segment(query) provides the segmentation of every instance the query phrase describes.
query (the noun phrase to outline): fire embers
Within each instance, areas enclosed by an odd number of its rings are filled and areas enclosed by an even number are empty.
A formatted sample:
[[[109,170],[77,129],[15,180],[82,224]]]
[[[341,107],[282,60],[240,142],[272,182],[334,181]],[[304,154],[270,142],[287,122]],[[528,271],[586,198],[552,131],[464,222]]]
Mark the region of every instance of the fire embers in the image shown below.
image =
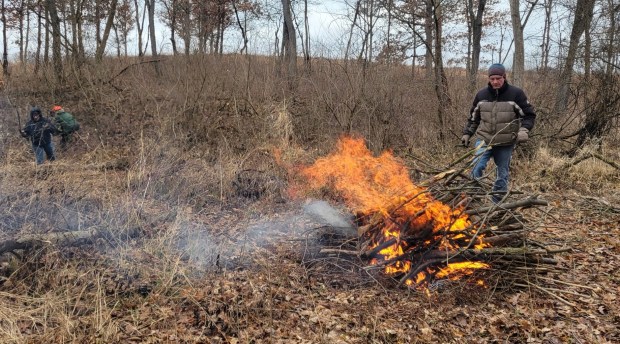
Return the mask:
[[[476,270],[490,267],[485,263],[476,260],[476,249],[481,249],[486,246],[461,210],[453,209],[442,203],[432,199],[426,199],[423,204],[414,200],[422,194],[419,193],[404,200],[400,199],[385,213],[377,213],[370,217],[364,217],[368,222],[359,227],[361,256],[374,265],[382,266],[387,274],[400,277],[400,282],[413,286],[424,287],[438,279],[458,279],[471,274]]]
[[[358,215],[359,254],[371,264],[381,266],[387,274],[400,278],[400,284],[423,287],[439,279],[458,279],[471,274],[478,269],[488,268],[487,264],[477,260],[476,250],[486,246],[462,209],[455,209],[434,199],[427,190],[414,184],[410,179],[406,168],[403,163],[387,151],[376,157],[367,149],[362,139],[344,137],[339,141],[336,151],[326,157],[317,160],[313,165],[303,169],[302,173],[308,180],[311,188],[329,188],[336,191]]]

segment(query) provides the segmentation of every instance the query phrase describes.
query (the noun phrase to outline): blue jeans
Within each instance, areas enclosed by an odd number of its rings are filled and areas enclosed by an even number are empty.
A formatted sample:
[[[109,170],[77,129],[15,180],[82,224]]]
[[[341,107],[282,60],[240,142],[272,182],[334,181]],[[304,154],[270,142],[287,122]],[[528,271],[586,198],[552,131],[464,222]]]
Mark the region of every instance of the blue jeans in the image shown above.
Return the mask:
[[[492,157],[496,166],[496,179],[494,183],[492,191],[505,193],[508,189],[510,162],[514,148],[514,145],[499,146],[493,146],[487,149],[486,144],[481,140],[477,140],[476,145],[482,144],[477,151],[473,164],[472,177],[475,179],[480,179],[483,175],[485,169],[491,157]],[[494,194],[492,197],[493,202],[498,203],[503,198],[503,194]]]
[[[34,145],[32,146],[35,154],[37,164],[42,164],[45,160],[45,156],[50,161],[54,161],[55,159],[54,150],[54,146],[52,142],[50,142],[46,144]]]

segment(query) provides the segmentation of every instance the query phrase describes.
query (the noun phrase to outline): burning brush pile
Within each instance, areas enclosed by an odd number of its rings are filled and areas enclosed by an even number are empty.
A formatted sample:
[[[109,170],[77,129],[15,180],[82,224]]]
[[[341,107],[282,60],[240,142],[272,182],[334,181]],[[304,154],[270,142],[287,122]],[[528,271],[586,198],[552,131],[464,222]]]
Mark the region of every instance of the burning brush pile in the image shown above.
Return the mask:
[[[546,205],[545,201],[532,197],[512,202],[508,196],[505,203],[495,205],[488,201],[487,189],[463,174],[464,168],[445,171],[416,186],[410,179],[408,170],[400,160],[387,151],[376,157],[367,149],[363,140],[346,137],[339,141],[336,151],[302,170],[310,188],[335,193],[356,215],[358,238],[343,238],[322,251],[334,255],[355,255],[367,264],[366,270],[379,270],[398,281],[398,285],[405,285],[416,288],[427,288],[443,281],[463,279],[474,284],[485,285],[484,272],[502,272],[515,276],[546,271],[556,263],[552,256],[554,252],[529,239],[527,234],[536,227],[525,219],[517,210]],[[344,249],[344,242],[349,243],[355,241],[356,250]]]

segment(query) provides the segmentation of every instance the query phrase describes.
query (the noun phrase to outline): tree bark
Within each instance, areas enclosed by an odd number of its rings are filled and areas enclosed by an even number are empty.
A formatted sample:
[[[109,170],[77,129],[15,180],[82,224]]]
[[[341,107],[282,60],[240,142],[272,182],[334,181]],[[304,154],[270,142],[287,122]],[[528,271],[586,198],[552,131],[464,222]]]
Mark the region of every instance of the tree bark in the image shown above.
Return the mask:
[[[426,47],[425,58],[425,66],[426,76],[429,80],[433,75],[433,38],[433,34],[437,34],[433,32],[434,25],[433,24],[433,2],[434,1],[430,0],[425,1],[426,5],[426,15],[424,20],[425,24],[424,26],[425,32],[425,43]]]
[[[310,68],[311,64],[310,49],[310,43],[309,26],[308,5],[308,0],[304,0],[304,23],[305,39],[304,43],[305,47],[304,52],[305,50],[305,58],[304,60],[307,68]]]
[[[141,20],[138,0],[134,0],[135,12],[136,27],[138,39],[138,56],[140,57],[144,55],[143,46],[143,40],[142,35],[144,27],[144,21],[146,13],[146,9],[142,13],[142,20]],[[145,3],[149,1],[145,0]]]
[[[575,11],[575,16],[570,38],[570,42],[566,59],[559,80],[558,79],[559,85],[554,108],[554,112],[557,114],[561,114],[566,111],[568,104],[568,98],[571,81],[573,74],[573,70],[579,43],[579,38],[581,37],[592,17],[595,0],[578,0]]]
[[[246,32],[246,27],[241,22],[238,9],[236,5],[236,1],[232,1],[232,4],[236,20],[242,36],[243,41],[243,45],[241,49],[240,50],[240,54],[244,54],[245,52],[247,55],[247,48],[248,40]]]
[[[24,6],[24,2],[23,0],[19,2],[19,5],[17,9],[18,20],[19,26],[18,24],[19,40],[18,39],[19,46],[19,60],[22,66],[26,65],[25,64],[24,43],[24,27],[23,18]]]
[[[111,29],[114,22],[114,18],[116,14],[116,9],[118,0],[111,0],[110,7],[106,24],[101,41],[97,49],[95,56],[97,61],[101,61],[103,57]]]
[[[551,15],[553,3],[553,0],[544,0],[545,2],[544,6],[545,16],[541,49],[541,54],[542,58],[541,64],[542,70],[546,73],[549,67],[549,58],[551,39],[550,35],[551,29]]]
[[[3,52],[2,63],[3,73],[4,77],[9,75],[8,64],[8,48],[7,44],[6,17],[6,13],[5,0],[2,0],[1,17],[2,22],[3,26]]]
[[[357,0],[353,19],[352,21],[348,39],[345,51],[345,55],[344,57],[345,61],[348,60],[351,46],[354,29],[356,25],[357,19],[359,15],[361,0]]]
[[[56,0],[46,0],[46,6],[49,16],[50,24],[52,28],[51,32],[52,36],[52,61],[54,68],[56,80],[60,82],[64,81],[63,69],[63,65],[61,53],[61,39],[60,20],[58,16],[56,4]]]
[[[41,1],[42,0],[38,0],[37,3],[37,45],[36,49],[35,58],[34,75],[38,74],[39,70],[40,70],[41,58],[42,36],[43,24],[42,26],[43,7]]]
[[[296,36],[291,9],[291,0],[282,0],[284,21],[283,33],[284,55],[284,60],[287,67],[287,76],[289,80],[289,87],[293,89],[297,75],[297,55]]]
[[[442,52],[443,46],[442,42],[443,16],[443,10],[441,2],[435,0],[431,0],[433,7],[434,39],[434,56],[435,90],[438,101],[437,115],[439,130],[439,139],[443,141],[444,135],[444,121],[446,109],[451,106],[451,100],[448,93],[448,86],[447,77],[443,65],[443,56]]]
[[[510,4],[511,18],[513,33],[514,44],[515,48],[513,57],[512,76],[511,83],[516,86],[522,87],[522,81],[524,69],[524,47],[523,30],[521,24],[521,19],[519,5],[519,0],[510,0]]]
[[[476,89],[476,84],[479,66],[481,46],[482,28],[483,27],[482,18],[485,10],[486,0],[479,0],[477,9],[475,15],[473,11],[473,4],[472,0],[468,0],[469,6],[469,14],[472,31],[471,48],[471,58],[470,67],[468,71],[469,89],[469,93],[474,93]]]

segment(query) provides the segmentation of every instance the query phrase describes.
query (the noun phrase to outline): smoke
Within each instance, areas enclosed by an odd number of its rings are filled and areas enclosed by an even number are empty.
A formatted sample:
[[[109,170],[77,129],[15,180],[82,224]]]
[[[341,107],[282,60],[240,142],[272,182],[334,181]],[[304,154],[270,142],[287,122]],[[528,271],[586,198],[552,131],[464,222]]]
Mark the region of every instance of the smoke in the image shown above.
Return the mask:
[[[305,214],[309,216],[317,222],[323,225],[330,226],[342,230],[344,234],[355,233],[355,230],[352,221],[346,217],[343,213],[326,202],[318,200],[314,200],[306,203],[303,208]]]
[[[341,235],[349,236],[355,235],[356,231],[351,221],[339,210],[324,201],[311,200],[302,205],[296,205],[288,210],[272,214],[255,214],[246,219],[242,216],[230,226],[217,225],[213,226],[186,221],[179,225],[181,230],[177,241],[177,247],[189,261],[206,269],[215,268],[231,269],[240,268],[252,265],[253,258],[272,254],[285,250],[295,253],[320,245],[321,236],[324,232],[325,226]]]

